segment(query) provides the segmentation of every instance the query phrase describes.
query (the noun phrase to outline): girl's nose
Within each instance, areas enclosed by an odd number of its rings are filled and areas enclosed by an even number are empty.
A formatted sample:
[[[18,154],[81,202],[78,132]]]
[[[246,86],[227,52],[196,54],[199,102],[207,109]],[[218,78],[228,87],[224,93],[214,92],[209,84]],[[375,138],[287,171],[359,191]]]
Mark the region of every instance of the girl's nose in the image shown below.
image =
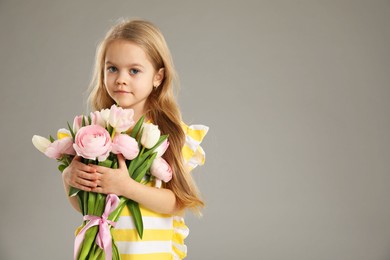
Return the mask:
[[[125,86],[128,82],[128,75],[125,74],[127,73],[120,72],[120,74],[119,72],[116,80],[116,84],[121,85],[121,84],[125,84]]]

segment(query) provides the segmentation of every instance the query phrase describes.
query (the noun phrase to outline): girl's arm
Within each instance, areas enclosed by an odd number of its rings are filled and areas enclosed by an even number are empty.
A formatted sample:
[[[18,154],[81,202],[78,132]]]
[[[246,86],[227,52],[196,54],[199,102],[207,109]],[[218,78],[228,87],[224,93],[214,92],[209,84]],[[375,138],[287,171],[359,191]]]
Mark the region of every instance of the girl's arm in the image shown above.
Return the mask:
[[[72,161],[70,165],[63,171],[62,175],[64,187],[67,196],[70,203],[77,211],[81,212],[76,196],[70,197],[68,196],[70,187],[71,186],[75,187],[79,189],[87,191],[91,191],[93,187],[96,187],[97,185],[95,181],[97,180],[98,176],[95,169],[85,164],[81,163],[81,156],[76,156]]]
[[[160,189],[153,187],[146,186],[133,180],[129,175],[124,159],[122,155],[118,155],[119,167],[118,169],[113,169],[101,166],[92,165],[92,167],[96,169],[99,175],[96,188],[92,188],[92,191],[107,194],[112,193],[117,195],[126,197],[135,201],[153,211],[164,214],[177,214],[180,210],[177,205],[176,196],[171,190],[162,188]]]

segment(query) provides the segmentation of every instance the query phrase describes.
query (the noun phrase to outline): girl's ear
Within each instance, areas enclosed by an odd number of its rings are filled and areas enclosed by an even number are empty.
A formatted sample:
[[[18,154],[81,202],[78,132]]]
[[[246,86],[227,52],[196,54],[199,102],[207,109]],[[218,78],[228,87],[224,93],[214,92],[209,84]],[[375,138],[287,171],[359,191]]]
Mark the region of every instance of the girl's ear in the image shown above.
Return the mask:
[[[157,88],[160,85],[164,78],[165,70],[164,68],[160,68],[158,72],[155,75],[153,81],[153,86]]]

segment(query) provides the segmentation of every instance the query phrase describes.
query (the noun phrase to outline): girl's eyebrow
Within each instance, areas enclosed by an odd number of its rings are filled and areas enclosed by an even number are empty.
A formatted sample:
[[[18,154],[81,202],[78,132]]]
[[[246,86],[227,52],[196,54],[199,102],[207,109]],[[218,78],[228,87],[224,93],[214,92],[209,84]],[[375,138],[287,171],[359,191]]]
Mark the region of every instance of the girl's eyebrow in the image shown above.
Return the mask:
[[[139,67],[145,68],[144,67],[144,66],[138,63],[134,63],[126,65],[129,67],[136,67],[134,66]],[[116,65],[114,63],[110,61],[106,61],[105,64],[107,64]]]

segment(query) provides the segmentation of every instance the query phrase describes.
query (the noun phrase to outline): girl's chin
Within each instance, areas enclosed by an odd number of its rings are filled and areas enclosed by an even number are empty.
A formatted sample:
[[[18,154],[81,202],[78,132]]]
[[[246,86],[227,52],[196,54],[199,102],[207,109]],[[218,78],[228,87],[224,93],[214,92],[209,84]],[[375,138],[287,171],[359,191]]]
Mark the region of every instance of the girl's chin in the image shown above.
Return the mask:
[[[128,103],[124,102],[121,102],[121,100],[115,100],[118,105],[123,108],[129,109],[132,108],[132,105]]]

